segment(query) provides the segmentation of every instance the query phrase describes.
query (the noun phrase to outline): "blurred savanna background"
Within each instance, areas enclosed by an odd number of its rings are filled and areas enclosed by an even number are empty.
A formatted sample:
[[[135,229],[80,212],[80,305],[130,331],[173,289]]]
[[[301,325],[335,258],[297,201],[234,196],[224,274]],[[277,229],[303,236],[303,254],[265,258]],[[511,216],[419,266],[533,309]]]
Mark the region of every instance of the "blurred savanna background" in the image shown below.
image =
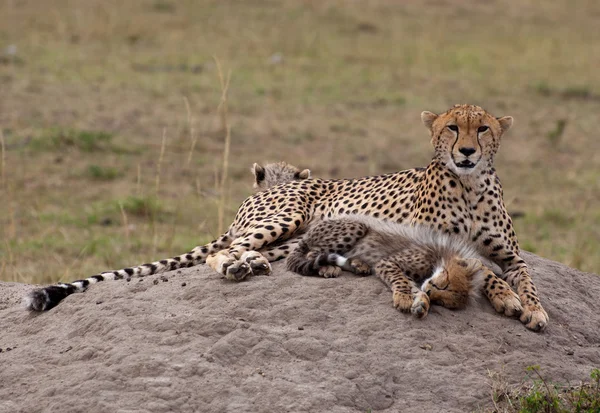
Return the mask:
[[[442,112],[455,103],[477,103],[497,116],[514,115],[514,127],[505,137],[495,163],[505,188],[505,199],[523,249],[586,271],[600,273],[600,2],[589,0],[515,1],[507,0],[373,0],[353,1],[331,0],[203,0],[1,0],[0,5],[0,139],[2,148],[0,186],[0,280],[41,283],[72,279],[182,253],[217,236],[228,225],[241,201],[252,192],[251,163],[283,160],[311,170],[316,177],[356,177],[427,165],[433,151],[419,115],[422,110]]]

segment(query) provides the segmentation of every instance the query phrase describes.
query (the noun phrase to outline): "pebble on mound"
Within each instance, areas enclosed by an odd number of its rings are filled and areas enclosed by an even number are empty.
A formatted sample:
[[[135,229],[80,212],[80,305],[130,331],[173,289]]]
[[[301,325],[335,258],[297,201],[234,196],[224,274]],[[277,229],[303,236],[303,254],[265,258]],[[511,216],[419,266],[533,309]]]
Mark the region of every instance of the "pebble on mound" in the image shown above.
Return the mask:
[[[67,297],[61,305],[45,313],[23,312],[19,301],[33,286],[0,282],[0,367],[0,412],[84,411],[161,412],[366,412],[416,412],[429,411],[462,412],[488,408],[492,403],[488,372],[502,372],[510,383],[520,383],[526,376],[525,367],[539,364],[543,375],[551,381],[576,383],[589,377],[591,369],[600,366],[600,278],[526,253],[522,255],[531,269],[545,308],[553,321],[543,333],[530,332],[517,320],[498,315],[486,300],[478,300],[461,312],[434,306],[427,318],[420,320],[394,310],[386,286],[374,277],[357,277],[348,273],[334,279],[303,277],[284,270],[284,263],[275,263],[272,276],[254,277],[243,283],[228,282],[204,265],[126,282],[100,283],[84,295],[76,294]]]

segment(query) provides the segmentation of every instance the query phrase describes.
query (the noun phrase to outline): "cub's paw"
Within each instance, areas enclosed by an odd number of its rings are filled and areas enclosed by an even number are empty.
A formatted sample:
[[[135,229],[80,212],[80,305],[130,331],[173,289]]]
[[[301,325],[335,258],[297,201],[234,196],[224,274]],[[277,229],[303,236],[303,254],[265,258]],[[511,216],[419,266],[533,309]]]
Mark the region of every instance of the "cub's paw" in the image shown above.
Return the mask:
[[[418,318],[422,318],[427,315],[430,307],[430,301],[428,296],[424,292],[420,291],[415,294],[413,302],[411,306],[411,313]]]
[[[334,278],[338,277],[341,273],[341,268],[336,266],[328,265],[330,266],[321,266],[319,269],[319,275],[325,278]]]
[[[508,288],[499,291],[493,295],[490,299],[490,301],[494,308],[497,312],[505,315],[510,317],[522,314],[523,308],[520,300],[518,296],[515,292]]]
[[[250,265],[250,268],[253,275],[270,275],[272,271],[271,265],[267,259],[261,254],[257,251],[247,251],[242,254],[241,260],[244,261]]]
[[[354,274],[362,276],[366,276],[371,274],[371,267],[367,264],[359,259],[355,258],[349,260],[349,265],[351,270]]]
[[[412,295],[403,292],[395,291],[393,293],[393,307],[401,311],[406,312],[410,312],[414,301]]]
[[[525,305],[521,314],[520,320],[528,329],[539,332],[545,330],[549,321],[549,318],[546,312],[540,304],[529,304]]]

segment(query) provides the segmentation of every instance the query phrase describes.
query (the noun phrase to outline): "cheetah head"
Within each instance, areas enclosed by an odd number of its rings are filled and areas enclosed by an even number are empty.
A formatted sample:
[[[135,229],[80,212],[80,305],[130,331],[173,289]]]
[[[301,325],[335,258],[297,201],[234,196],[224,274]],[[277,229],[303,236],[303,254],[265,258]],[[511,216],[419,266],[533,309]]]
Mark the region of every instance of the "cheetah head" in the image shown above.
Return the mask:
[[[296,180],[311,179],[311,171],[308,169],[301,170],[294,166],[281,161],[277,163],[267,163],[264,167],[256,163],[254,163],[251,169],[255,179],[253,186],[257,191],[263,191],[271,187],[281,184]]]
[[[439,115],[426,111],[421,114],[422,121],[429,130],[435,150],[435,157],[455,173],[459,175],[467,175],[492,165],[494,156],[498,149],[501,136],[510,128],[513,122],[513,118],[509,116],[498,118],[491,115],[479,106],[469,105],[456,105],[446,112]]]
[[[444,307],[454,309],[464,308],[467,304],[470,295],[477,293],[475,279],[482,269],[482,264],[480,260],[476,259],[463,259],[455,257],[436,270],[432,276],[424,282],[421,288],[429,297],[432,303],[444,306]]]

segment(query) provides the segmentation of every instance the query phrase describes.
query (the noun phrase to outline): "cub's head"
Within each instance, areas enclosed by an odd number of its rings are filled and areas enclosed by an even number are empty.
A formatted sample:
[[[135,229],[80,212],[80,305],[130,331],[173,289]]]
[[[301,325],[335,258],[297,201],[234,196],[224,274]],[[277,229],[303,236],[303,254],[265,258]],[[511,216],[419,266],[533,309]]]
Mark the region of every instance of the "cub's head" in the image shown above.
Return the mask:
[[[423,123],[429,129],[435,151],[435,157],[455,173],[459,175],[467,175],[492,165],[494,156],[498,149],[501,136],[512,126],[513,118],[509,116],[498,118],[491,115],[479,106],[469,105],[456,105],[446,112],[439,115],[426,111],[422,112],[421,117]]]
[[[257,191],[263,191],[271,187],[281,184],[296,180],[311,179],[311,171],[308,169],[301,170],[295,166],[282,162],[266,164],[264,167],[256,163],[254,163],[251,169],[255,179],[253,186]]]
[[[482,272],[483,266],[480,260],[476,259],[463,259],[455,257],[434,272],[433,276],[425,281],[421,288],[429,297],[432,303],[441,305],[447,308],[456,309],[464,308],[467,305],[470,294],[477,294],[481,281],[479,278]]]

